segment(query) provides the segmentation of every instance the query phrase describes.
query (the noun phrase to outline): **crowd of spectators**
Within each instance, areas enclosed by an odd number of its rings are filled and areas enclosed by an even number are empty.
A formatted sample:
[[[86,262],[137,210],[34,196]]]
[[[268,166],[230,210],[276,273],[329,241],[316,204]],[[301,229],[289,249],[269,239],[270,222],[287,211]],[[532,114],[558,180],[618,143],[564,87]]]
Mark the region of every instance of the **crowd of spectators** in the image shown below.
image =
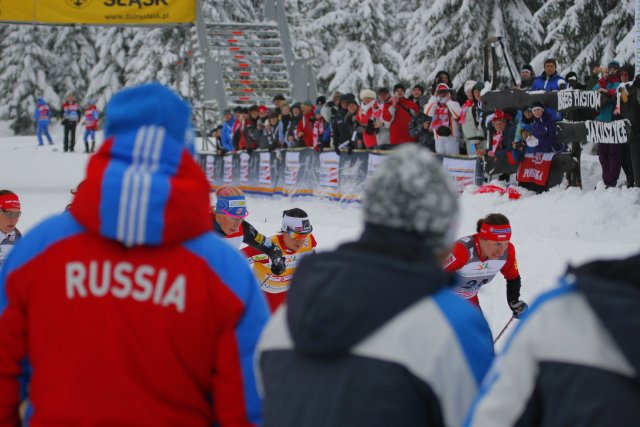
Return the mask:
[[[322,95],[315,100],[290,103],[281,95],[274,96],[272,106],[258,105],[228,109],[223,112],[224,122],[215,129],[214,135],[219,153],[261,149],[276,150],[285,148],[306,147],[319,151],[333,149],[339,154],[357,149],[389,149],[401,144],[416,143],[436,153],[448,155],[475,155],[483,157],[487,174],[508,181],[526,153],[568,153],[579,159],[580,152],[564,141],[558,141],[556,122],[563,119],[563,114],[537,102],[521,110],[511,109],[488,112],[483,108],[483,96],[489,89],[482,81],[468,80],[457,91],[448,73],[440,70],[430,86],[397,84],[392,88],[364,89],[358,94],[336,92],[328,99]],[[533,67],[527,63],[520,69],[520,83],[510,89],[533,91],[552,91],[590,88],[601,92],[608,101],[601,111],[573,111],[565,114],[568,121],[598,120],[608,122],[629,117],[637,127],[640,116],[640,107],[637,96],[638,79],[632,86],[634,75],[633,66],[612,61],[605,67],[595,67],[592,82],[580,83],[575,72],[569,72],[566,77],[558,74],[556,60],[546,59],[541,74],[536,76]],[[603,171],[602,176],[605,187],[616,187],[621,168],[625,171],[628,186],[634,185],[629,144],[598,144],[597,151]]]

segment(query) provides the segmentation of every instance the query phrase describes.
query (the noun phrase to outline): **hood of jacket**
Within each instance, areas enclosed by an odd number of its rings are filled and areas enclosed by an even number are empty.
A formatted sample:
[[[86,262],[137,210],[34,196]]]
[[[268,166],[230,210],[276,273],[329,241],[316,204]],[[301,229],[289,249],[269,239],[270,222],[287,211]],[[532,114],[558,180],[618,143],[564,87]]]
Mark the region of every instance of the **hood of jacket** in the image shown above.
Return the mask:
[[[414,234],[384,227],[367,224],[364,232],[359,241],[340,246],[336,251],[304,258],[294,276],[288,298],[287,322],[296,347],[300,352],[317,355],[342,355],[360,341],[410,305],[448,286],[453,279],[437,263],[430,248],[426,247]]]
[[[154,246],[172,244],[190,239],[210,230],[209,215],[209,186],[204,174],[193,158],[194,140],[190,119],[190,107],[170,90],[160,84],[149,84],[124,90],[114,96],[107,107],[105,140],[96,154],[92,156],[88,164],[86,178],[79,187],[70,209],[73,216],[90,231],[110,240],[115,240],[129,247],[148,245]]]
[[[585,296],[588,302],[612,337],[634,368],[636,373],[640,373],[640,341],[637,337],[640,333],[640,271],[638,267],[640,263],[640,254],[623,260],[605,261],[598,261],[590,263],[578,268],[573,271],[577,278],[577,287]]]

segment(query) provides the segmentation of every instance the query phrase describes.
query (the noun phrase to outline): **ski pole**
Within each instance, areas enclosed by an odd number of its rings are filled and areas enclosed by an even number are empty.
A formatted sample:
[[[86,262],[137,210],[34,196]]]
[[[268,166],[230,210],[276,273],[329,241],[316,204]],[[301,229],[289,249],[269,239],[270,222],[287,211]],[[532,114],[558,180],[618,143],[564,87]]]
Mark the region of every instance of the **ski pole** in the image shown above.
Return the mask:
[[[505,332],[509,326],[516,317],[515,318],[515,314],[513,314],[509,321],[507,323],[498,335],[493,342],[495,344],[501,337]]]
[[[261,289],[264,285],[273,275],[274,274],[268,274],[266,277],[259,286],[259,289]]]

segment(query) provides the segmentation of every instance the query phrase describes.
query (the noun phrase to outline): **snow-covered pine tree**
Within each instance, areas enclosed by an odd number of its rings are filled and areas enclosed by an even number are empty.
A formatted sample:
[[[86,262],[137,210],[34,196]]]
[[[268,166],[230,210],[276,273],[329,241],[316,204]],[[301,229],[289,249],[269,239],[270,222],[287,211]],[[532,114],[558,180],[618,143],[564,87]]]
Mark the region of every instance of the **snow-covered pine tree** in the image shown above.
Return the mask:
[[[318,71],[320,91],[330,93],[336,90],[343,92],[356,92],[363,88],[373,88],[392,85],[398,82],[397,75],[402,63],[402,58],[392,42],[392,33],[399,30],[396,20],[397,14],[389,2],[374,0],[343,0],[324,3],[334,3],[329,6],[331,10],[308,24],[309,31],[315,35],[314,39],[327,50],[328,57]],[[335,39],[334,45],[326,43]]]
[[[135,32],[131,41],[128,55],[130,59],[126,66],[126,85],[129,86],[154,81],[162,83],[172,87],[184,97],[188,97],[190,93],[189,80],[189,69],[193,45],[191,38],[193,34],[190,27],[175,27],[173,28],[161,28],[139,29]]]
[[[46,44],[48,51],[55,52],[53,65],[49,70],[50,80],[52,81],[56,91],[62,99],[69,93],[74,93],[78,101],[82,103],[87,101],[84,96],[89,85],[90,73],[96,62],[95,37],[95,28],[76,26],[53,27],[48,33],[49,39]],[[56,104],[54,108],[60,108]]]
[[[634,20],[634,3],[630,0],[550,0],[543,5],[534,17],[546,28],[547,32],[544,42],[546,48],[535,57],[534,64],[541,69],[544,58],[551,57],[557,59],[559,71],[564,74],[574,70],[583,80],[588,80],[594,66],[605,65],[614,58],[624,62],[632,60],[633,48],[628,46],[634,42],[629,39]]]
[[[87,89],[86,97],[95,101],[99,108],[103,108],[112,96],[124,86],[126,82],[126,70],[127,62],[132,59],[129,56],[129,45],[130,41],[133,37],[134,31],[142,31],[139,29],[135,29],[127,27],[107,27],[103,28],[99,28],[96,33],[96,47],[98,54],[98,58],[97,62],[92,69],[89,76],[90,83]]]
[[[32,117],[37,97],[42,97],[55,108],[59,103],[59,98],[50,79],[48,72],[55,64],[55,54],[44,45],[52,28],[40,26],[14,25],[7,27],[5,35],[0,42],[2,53],[0,60],[0,117],[12,121],[10,126],[15,134],[26,134],[33,130],[34,123]]]
[[[339,7],[335,0],[330,0],[321,2],[310,0],[292,0],[285,3],[294,53],[296,57],[308,60],[311,66],[316,72],[322,68],[328,61],[328,55],[330,50],[337,45],[337,34],[326,32],[319,33],[314,31],[310,25],[314,21]],[[326,88],[319,88],[322,93]]]
[[[527,62],[534,56],[541,41],[541,26],[533,22],[531,11],[523,0],[488,0],[481,2],[465,0],[439,0],[430,5],[422,4],[407,24],[407,38],[414,41],[406,44],[404,65],[400,76],[410,81],[419,81],[431,85],[437,72],[441,70],[448,71],[456,88],[461,86],[468,79],[478,80],[482,78],[483,66],[483,50],[486,39],[490,36],[502,36],[507,56],[515,74],[519,66]],[[510,77],[501,49],[499,49],[500,70],[499,75],[502,81],[507,81]]]
[[[205,18],[208,22],[253,22],[262,19],[263,14],[262,7],[263,1],[257,0],[205,0],[203,3],[203,11]]]

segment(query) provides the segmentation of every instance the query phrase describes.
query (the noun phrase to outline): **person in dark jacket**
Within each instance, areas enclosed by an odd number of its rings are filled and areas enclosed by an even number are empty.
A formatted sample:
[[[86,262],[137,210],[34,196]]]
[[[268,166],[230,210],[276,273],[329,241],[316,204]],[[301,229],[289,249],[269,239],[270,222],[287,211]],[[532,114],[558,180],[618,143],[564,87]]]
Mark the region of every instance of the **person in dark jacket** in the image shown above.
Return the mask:
[[[535,74],[533,68],[530,64],[526,64],[521,67],[520,73],[520,82],[517,87],[518,89],[525,90],[529,90],[531,87],[535,78]]]
[[[477,154],[483,156],[486,163],[485,171],[489,175],[499,175],[500,180],[509,181],[511,175],[517,171],[517,163],[513,156],[512,150],[515,137],[515,127],[512,121],[512,117],[501,110],[497,110],[492,116],[489,128],[488,149],[478,149]]]
[[[410,95],[409,94],[408,99],[415,103],[417,105],[421,104],[420,103],[420,98],[422,98],[425,93],[425,89],[423,85],[419,84],[416,84],[412,87]]]
[[[620,114],[614,114],[614,118],[621,118],[628,119],[631,124],[631,134],[628,139],[630,143],[620,144],[622,167],[627,178],[627,187],[631,187],[635,186],[640,178],[640,147],[637,142],[640,131],[640,104],[638,101],[638,87],[640,84],[640,80],[631,81],[634,75],[634,67],[630,64],[625,64],[621,67],[620,76],[621,82],[618,91],[616,112]]]
[[[636,426],[640,417],[640,350],[638,343],[640,303],[640,254],[624,260],[595,261],[575,269],[570,268],[555,288],[542,295],[535,301],[506,344],[503,356],[494,366],[465,424],[466,427],[550,426],[589,426],[593,427]]]
[[[443,271],[439,264],[452,244],[457,213],[457,197],[441,167],[432,154],[414,144],[407,144],[394,151],[373,176],[366,190],[364,205],[365,229],[357,242],[343,244],[337,250],[303,258],[292,281],[287,304],[274,314],[259,343],[258,361],[264,400],[264,427],[358,427],[460,426],[493,355],[491,334],[480,312],[449,290],[453,277]]]
[[[538,144],[535,146],[528,146],[533,149],[528,152],[545,153],[562,151],[562,145],[557,142],[556,122],[552,117],[550,113],[546,111],[545,106],[540,102],[536,100],[531,109],[534,117],[531,126],[531,131],[534,137],[538,140]]]
[[[429,129],[432,119],[431,117],[421,113],[419,113],[412,118],[409,129],[410,134],[416,139],[417,143],[435,153],[435,139],[434,132]]]

